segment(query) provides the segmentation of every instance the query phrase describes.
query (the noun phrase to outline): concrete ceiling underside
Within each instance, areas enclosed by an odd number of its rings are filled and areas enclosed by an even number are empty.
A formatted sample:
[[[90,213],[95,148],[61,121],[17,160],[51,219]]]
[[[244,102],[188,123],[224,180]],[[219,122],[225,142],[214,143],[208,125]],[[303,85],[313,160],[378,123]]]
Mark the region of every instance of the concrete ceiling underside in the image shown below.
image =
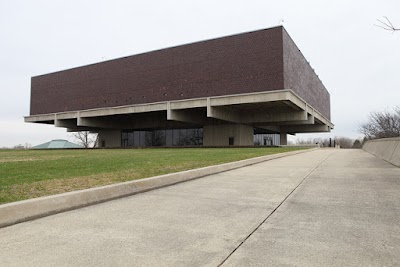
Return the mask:
[[[201,127],[205,125],[226,124],[244,124],[275,133],[284,132],[288,133],[329,132],[334,126],[331,122],[297,95],[291,90],[273,91],[245,94],[192,99],[124,106],[85,110],[29,116],[25,118],[25,122],[53,124],[57,127],[63,127],[70,131],[81,131],[85,130],[96,131],[103,129],[168,129]]]

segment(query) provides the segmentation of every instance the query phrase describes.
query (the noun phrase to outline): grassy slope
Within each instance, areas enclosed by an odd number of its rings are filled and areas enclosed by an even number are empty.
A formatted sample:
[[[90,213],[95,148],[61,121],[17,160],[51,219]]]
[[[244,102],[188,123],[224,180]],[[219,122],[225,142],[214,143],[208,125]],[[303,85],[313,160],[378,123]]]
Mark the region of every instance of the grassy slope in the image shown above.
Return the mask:
[[[188,148],[180,149],[127,149],[105,150],[50,150],[40,151],[36,150],[20,151],[0,150],[0,204],[25,199],[59,193],[142,178],[201,167],[229,162],[264,155],[290,151],[294,148]]]

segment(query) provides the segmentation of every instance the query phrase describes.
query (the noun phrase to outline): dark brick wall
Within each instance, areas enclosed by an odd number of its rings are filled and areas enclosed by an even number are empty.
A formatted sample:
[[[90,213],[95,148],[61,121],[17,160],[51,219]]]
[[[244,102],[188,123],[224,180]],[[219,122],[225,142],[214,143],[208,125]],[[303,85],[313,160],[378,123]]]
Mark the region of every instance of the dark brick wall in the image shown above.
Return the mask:
[[[233,94],[286,89],[291,89],[330,119],[330,105],[329,94],[285,30],[281,26],[268,29],[184,45],[108,61],[49,74],[33,77],[31,81],[31,115],[135,104]]]
[[[127,57],[35,77],[31,80],[31,115],[105,107],[202,97],[284,89],[283,72],[282,26],[268,29],[185,45]]]
[[[284,85],[285,89],[291,89],[317,110],[323,114],[326,118],[330,119],[330,95],[310,65],[286,31],[283,28],[283,46],[284,76]]]

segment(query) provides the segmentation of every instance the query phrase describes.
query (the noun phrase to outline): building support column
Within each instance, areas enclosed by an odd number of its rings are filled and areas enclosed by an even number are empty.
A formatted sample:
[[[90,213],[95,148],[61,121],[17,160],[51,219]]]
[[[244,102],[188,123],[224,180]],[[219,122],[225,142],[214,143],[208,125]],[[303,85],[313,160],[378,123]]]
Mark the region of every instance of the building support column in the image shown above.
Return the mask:
[[[252,126],[245,125],[239,124],[225,124],[221,125],[205,125],[203,128],[203,146],[227,146],[231,145],[236,146],[254,146],[254,131]]]
[[[98,134],[99,134],[98,139],[98,147],[101,148],[110,148],[121,147],[121,130],[100,130]]]
[[[285,132],[280,132],[280,145],[287,145],[287,133]]]

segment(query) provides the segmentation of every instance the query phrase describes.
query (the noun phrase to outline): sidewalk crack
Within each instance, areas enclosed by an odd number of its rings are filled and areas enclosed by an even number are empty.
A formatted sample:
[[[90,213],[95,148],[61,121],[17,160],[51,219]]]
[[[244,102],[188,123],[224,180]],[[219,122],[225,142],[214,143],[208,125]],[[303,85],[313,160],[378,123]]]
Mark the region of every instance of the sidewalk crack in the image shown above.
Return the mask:
[[[219,264],[217,266],[219,267],[223,265],[243,244],[264,224],[279,208],[292,194],[314,171],[318,168],[329,158],[333,155],[335,151],[330,154],[315,167],[308,173],[305,176],[295,188],[282,200],[279,204],[252,232],[244,238],[236,248]]]

